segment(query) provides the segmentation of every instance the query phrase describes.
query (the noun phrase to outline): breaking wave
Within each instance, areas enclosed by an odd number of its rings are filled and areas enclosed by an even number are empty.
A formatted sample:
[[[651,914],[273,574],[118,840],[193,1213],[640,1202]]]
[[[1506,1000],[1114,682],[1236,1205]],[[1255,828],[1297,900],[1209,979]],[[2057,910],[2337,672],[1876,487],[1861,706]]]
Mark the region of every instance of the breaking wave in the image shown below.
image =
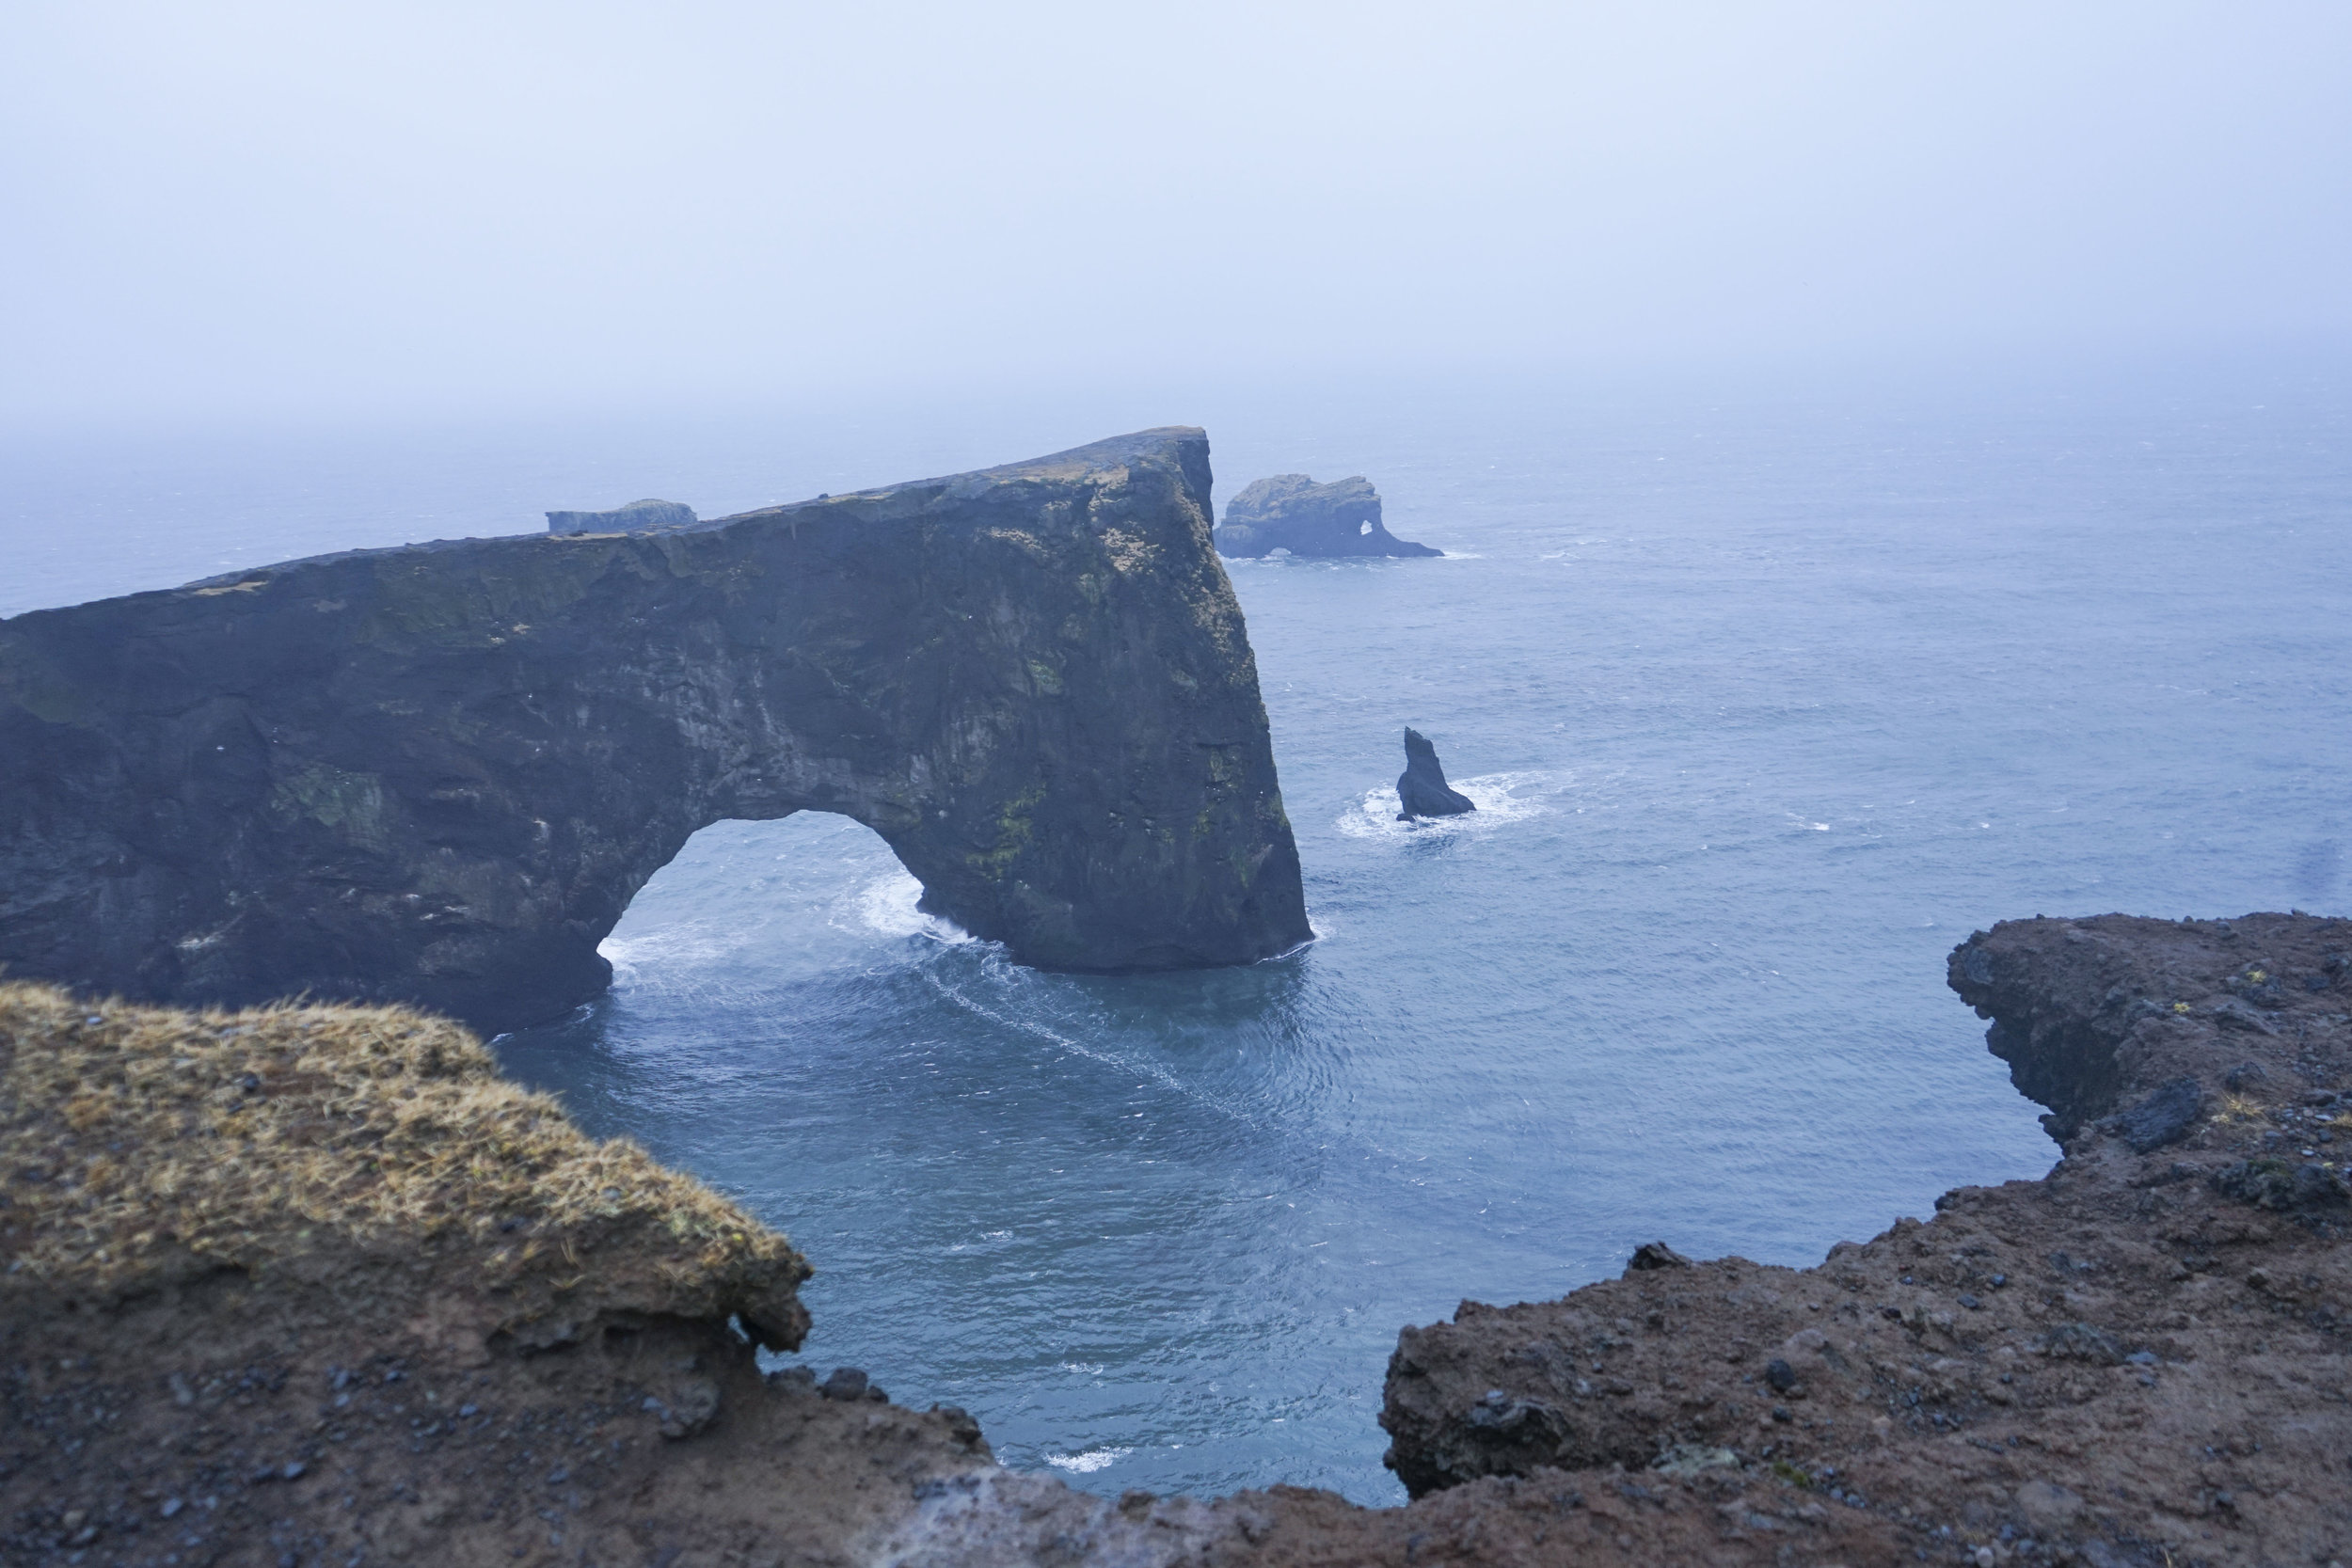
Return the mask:
[[[1436,834],[1484,834],[1524,818],[1549,814],[1550,807],[1546,798],[1564,787],[1549,772],[1505,772],[1451,781],[1452,786],[1473,802],[1476,812],[1454,817],[1396,820],[1401,801],[1393,785],[1369,790],[1358,804],[1336,820],[1337,831],[1349,837],[1407,839]]]
[[[1044,1456],[1046,1464],[1073,1474],[1090,1474],[1105,1468],[1118,1460],[1133,1452],[1132,1447],[1098,1449],[1075,1454]]]
[[[920,911],[918,904],[924,888],[916,878],[900,868],[888,872],[860,889],[854,896],[854,908],[859,920],[868,929],[892,937],[921,937],[948,946],[968,943],[977,940],[950,921]]]

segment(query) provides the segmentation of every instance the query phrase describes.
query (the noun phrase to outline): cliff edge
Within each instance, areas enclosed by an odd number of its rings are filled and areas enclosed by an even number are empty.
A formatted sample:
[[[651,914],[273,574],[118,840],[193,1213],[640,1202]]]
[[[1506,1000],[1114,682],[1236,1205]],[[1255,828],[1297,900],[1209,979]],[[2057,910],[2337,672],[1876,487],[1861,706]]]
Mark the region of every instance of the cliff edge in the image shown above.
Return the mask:
[[[492,1032],[548,1019],[601,991],[611,970],[596,950],[637,890],[699,829],[720,820],[834,811],[872,827],[924,886],[923,908],[1041,968],[1118,972],[1250,962],[1309,941],[1299,868],[1241,611],[1210,544],[1208,441],[1199,430],[1169,427],[999,468],[645,531],[559,532],[345,553],[0,622],[0,970],[145,1000],[247,1006],[280,996],[422,1005]]]
[[[437,1561],[452,1568],[591,1563],[1285,1568],[1517,1563],[1893,1563],[2160,1568],[2352,1560],[2352,1416],[2343,1382],[2352,1277],[2339,1126],[2352,1132],[2352,925],[2292,914],[2180,924],[2124,917],[2005,923],[1960,946],[1950,974],[2024,1083],[2068,1106],[2066,1155],[2045,1179],[1947,1193],[1935,1209],[1802,1271],[1641,1246],[1625,1275],[1549,1303],[1484,1307],[1401,1335],[1382,1416],[1410,1504],[1365,1510],[1328,1493],[1280,1486],[1217,1498],[1101,1497],[997,1466],[963,1411],[899,1407],[859,1373],[760,1372],[753,1341],[797,1342],[804,1261],[738,1209],[630,1148],[581,1138],[550,1101],[501,1084],[463,1030],[396,1008],[298,1008],[199,1014],[87,1003],[45,986],[0,988],[0,1564]]]
[[[746,1530],[842,1543],[912,1507],[905,1484],[986,1467],[979,1432],[960,1411],[906,1412],[860,1386],[850,1400],[761,1376],[753,1347],[795,1348],[808,1325],[796,1292],[809,1267],[786,1240],[700,1183],[660,1166],[632,1144],[583,1137],[552,1101],[500,1081],[487,1051],[457,1025],[398,1008],[296,1007],[201,1014],[79,1000],[52,987],[0,985],[0,1563],[437,1562],[459,1568],[530,1562],[724,1560]],[[705,1495],[713,1455],[768,1469],[800,1444],[798,1484]],[[702,1466],[673,1462],[683,1444]]]
[[[1389,1370],[1382,1423],[1393,1438],[1389,1462],[1416,1495],[1503,1477],[1597,1476],[1613,1508],[1684,1532],[1694,1560],[1766,1561],[1784,1547],[1805,1560],[2172,1565],[2352,1560],[2352,1415],[2343,1371],[2352,1340],[2352,1201],[2341,1167],[2352,1123],[2352,923],[2261,913],[2228,922],[2169,922],[2122,916],[2010,922],[1973,936],[1951,955],[1950,985],[1992,1022],[1987,1040],[2066,1143],[2047,1178],[1947,1193],[1929,1220],[1907,1219],[1803,1271],[1727,1259],[1695,1264],[1660,1244],[1638,1249],[1625,1275],[1543,1304],[1462,1306],[1452,1323],[1405,1330]]]

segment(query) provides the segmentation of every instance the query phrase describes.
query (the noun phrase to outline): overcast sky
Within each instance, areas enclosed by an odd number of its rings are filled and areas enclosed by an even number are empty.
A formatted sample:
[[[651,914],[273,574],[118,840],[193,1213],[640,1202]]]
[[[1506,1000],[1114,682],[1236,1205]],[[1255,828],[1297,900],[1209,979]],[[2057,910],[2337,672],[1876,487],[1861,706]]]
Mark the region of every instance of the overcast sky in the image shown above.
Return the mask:
[[[1068,5],[219,3],[12,0],[0,16],[0,406],[19,420],[497,407],[820,393],[824,388],[1496,364],[1587,366],[2185,351],[2344,340],[2352,315],[2352,5],[2325,3],[1752,3]]]

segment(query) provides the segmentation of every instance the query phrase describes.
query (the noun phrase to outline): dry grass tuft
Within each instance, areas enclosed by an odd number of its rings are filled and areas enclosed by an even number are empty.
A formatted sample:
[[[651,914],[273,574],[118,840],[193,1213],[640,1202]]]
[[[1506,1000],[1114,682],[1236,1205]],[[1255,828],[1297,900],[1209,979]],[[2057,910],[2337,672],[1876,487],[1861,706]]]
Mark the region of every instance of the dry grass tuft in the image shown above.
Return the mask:
[[[2220,1097],[2217,1110],[2210,1118],[2214,1123],[2225,1126],[2233,1126],[2262,1122],[2270,1119],[2269,1112],[2260,1103],[2234,1093],[2225,1093]]]
[[[501,1080],[490,1053],[461,1026],[397,1007],[277,1006],[230,1014],[86,1003],[52,987],[0,984],[0,1255],[7,1277],[118,1289],[186,1256],[254,1270],[333,1241],[372,1250],[466,1248],[484,1290],[546,1301],[626,1273],[640,1309],[763,1316],[772,1342],[798,1341],[792,1292],[808,1270],[786,1240],[695,1180],[665,1168],[630,1142],[591,1140],[571,1125],[555,1101]]]

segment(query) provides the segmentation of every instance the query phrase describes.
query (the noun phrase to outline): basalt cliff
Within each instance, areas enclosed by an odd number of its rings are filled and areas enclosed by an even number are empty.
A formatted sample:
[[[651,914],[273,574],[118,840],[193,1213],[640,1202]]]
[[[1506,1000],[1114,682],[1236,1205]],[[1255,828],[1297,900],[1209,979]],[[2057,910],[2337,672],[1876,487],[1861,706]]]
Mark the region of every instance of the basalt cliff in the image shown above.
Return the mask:
[[[0,620],[0,972],[140,1000],[245,1006],[282,996],[418,1004],[493,1032],[549,1018],[602,990],[611,971],[596,950],[635,893],[697,830],[719,820],[834,811],[872,827],[924,886],[923,907],[1043,968],[1120,972],[1247,962],[1308,940],[1300,876],[1242,615],[1211,545],[1209,450],[1200,430],[1168,427],[995,469],[695,522],[625,531],[556,531],[323,556],[192,585]]]

